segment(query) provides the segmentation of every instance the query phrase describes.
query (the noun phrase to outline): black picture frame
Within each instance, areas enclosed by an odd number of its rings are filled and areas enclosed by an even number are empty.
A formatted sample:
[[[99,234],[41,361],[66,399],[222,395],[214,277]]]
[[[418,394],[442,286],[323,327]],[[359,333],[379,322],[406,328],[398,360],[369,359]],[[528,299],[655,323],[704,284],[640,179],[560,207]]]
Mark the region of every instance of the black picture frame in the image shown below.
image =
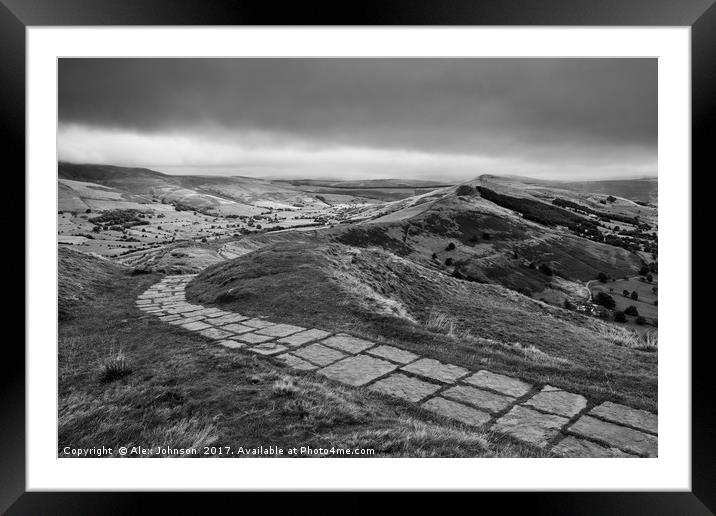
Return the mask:
[[[269,1],[189,0],[0,0],[0,134],[6,162],[16,170],[25,170],[25,29],[32,26],[137,25],[459,25],[652,26],[691,26],[692,42],[692,179],[697,171],[703,176],[713,163],[712,148],[716,138],[714,111],[716,100],[716,8],[713,0],[453,0],[439,3],[419,0],[343,3],[294,2],[279,6]],[[588,493],[525,493],[481,494],[480,508],[486,508],[501,497],[510,497],[513,507],[528,503],[531,514],[712,514],[716,509],[716,455],[714,451],[714,405],[710,399],[712,383],[708,339],[692,347],[692,492]],[[141,512],[161,495],[163,512],[187,510],[185,496],[126,493],[25,493],[25,358],[23,349],[9,342],[4,353],[8,364],[0,378],[0,445],[0,510],[10,514],[125,514]],[[700,255],[694,254],[693,267],[698,266]]]

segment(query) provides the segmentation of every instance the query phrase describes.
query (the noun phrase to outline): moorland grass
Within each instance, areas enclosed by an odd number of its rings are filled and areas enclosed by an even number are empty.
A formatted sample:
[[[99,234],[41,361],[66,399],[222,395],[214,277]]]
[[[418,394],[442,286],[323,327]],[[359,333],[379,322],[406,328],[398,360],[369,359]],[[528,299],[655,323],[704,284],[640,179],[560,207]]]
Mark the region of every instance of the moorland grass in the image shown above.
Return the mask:
[[[134,276],[118,269],[106,289],[94,288],[91,303],[71,306],[68,318],[59,323],[58,456],[63,456],[64,447],[113,447],[128,446],[183,448],[188,447],[214,447],[213,456],[221,456],[218,447],[227,446],[247,448],[272,445],[287,448],[309,446],[313,448],[350,447],[374,449],[376,457],[545,457],[551,454],[492,433],[479,431],[421,411],[413,406],[364,389],[349,388],[314,375],[297,372],[270,358],[257,356],[247,351],[226,349],[199,335],[162,322],[134,307],[135,297],[161,278],[156,274]],[[131,372],[105,382],[105,360],[121,348],[125,363],[131,365]],[[91,266],[95,257],[70,256],[76,266]],[[65,274],[60,268],[60,283]]]
[[[495,372],[516,376],[534,384],[549,384],[586,395],[595,402],[611,401],[653,411],[657,410],[657,354],[636,348],[616,345],[591,328],[592,319],[508,292],[500,287],[456,280],[376,249],[356,251],[336,244],[283,243],[207,269],[187,286],[189,299],[252,316],[268,316],[271,320],[347,333],[396,346],[475,370],[486,368]]]

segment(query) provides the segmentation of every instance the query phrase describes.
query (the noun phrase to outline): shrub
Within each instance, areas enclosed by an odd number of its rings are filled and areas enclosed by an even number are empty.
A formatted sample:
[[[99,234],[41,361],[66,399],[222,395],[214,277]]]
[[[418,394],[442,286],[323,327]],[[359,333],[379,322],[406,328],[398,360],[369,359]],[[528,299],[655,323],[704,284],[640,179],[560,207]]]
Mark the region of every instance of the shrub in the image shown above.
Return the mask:
[[[603,306],[608,309],[612,309],[616,307],[616,303],[610,295],[603,292],[599,292],[595,298],[595,302],[599,305]]]
[[[471,195],[475,193],[475,189],[472,186],[468,185],[460,185],[456,190],[456,194],[459,196],[466,196]]]
[[[450,242],[446,248],[446,251],[453,251],[455,248],[456,247],[454,243],[452,242]]]
[[[630,294],[628,290],[624,289],[622,293],[624,297],[629,297]]]
[[[646,318],[643,316],[638,316],[635,321],[637,324],[642,325],[646,324]]]
[[[653,281],[653,276],[651,274],[647,274],[646,277],[646,281],[650,283]]]
[[[622,323],[627,321],[627,319],[625,313],[621,311],[616,311],[614,314],[614,321]]]
[[[624,313],[627,315],[634,316],[638,316],[639,314],[637,309],[635,306],[631,305],[624,310]]]
[[[630,296],[631,299],[636,301],[638,298],[639,297],[637,292],[633,290]]]
[[[606,283],[608,279],[607,275],[603,272],[600,272],[597,277],[598,280],[602,283]]]
[[[432,253],[432,259],[434,260],[438,258],[437,254],[436,253]]]
[[[553,275],[553,271],[552,270],[548,265],[543,263],[538,267],[539,271],[548,276],[552,276]]]
[[[448,266],[454,265],[453,264],[453,259],[451,258],[447,258],[445,261],[445,265]]]

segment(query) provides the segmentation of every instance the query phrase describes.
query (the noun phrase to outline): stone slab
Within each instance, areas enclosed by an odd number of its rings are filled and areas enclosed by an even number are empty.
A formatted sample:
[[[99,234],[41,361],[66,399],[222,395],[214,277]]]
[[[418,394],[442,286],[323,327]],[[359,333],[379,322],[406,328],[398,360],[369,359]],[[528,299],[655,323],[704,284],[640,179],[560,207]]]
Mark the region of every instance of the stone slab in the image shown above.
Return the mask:
[[[347,355],[334,349],[315,343],[294,351],[294,354],[319,366],[325,366],[343,358]]]
[[[616,448],[603,446],[590,441],[572,436],[568,436],[552,448],[553,452],[564,457],[585,458],[610,458],[615,457],[634,458],[635,456],[624,452]]]
[[[658,416],[647,411],[633,408],[611,402],[605,402],[590,411],[590,415],[594,415],[612,422],[633,427],[654,434],[658,434]]]
[[[448,418],[453,419],[472,426],[481,426],[489,422],[491,417],[488,413],[444,398],[437,397],[429,400],[422,404],[422,408],[434,413]]]
[[[372,384],[369,388],[378,392],[412,402],[418,402],[439,390],[441,386],[430,383],[399,373],[395,373]]]
[[[212,317],[211,324],[220,325],[224,324],[237,323],[245,320],[248,318],[238,314],[232,314],[216,317]]]
[[[226,331],[216,328],[210,327],[210,328],[200,331],[200,334],[206,337],[213,339],[226,339],[235,335],[230,332]]]
[[[225,347],[233,349],[238,349],[242,348],[246,346],[246,344],[230,339],[226,339],[218,342],[218,344],[219,344]]]
[[[466,382],[478,387],[496,391],[500,393],[515,397],[520,397],[526,394],[531,390],[532,386],[518,379],[484,370],[482,370],[463,380]]]
[[[275,324],[263,319],[257,318],[253,318],[243,321],[243,324],[256,328],[266,328]]]
[[[178,315],[166,315],[168,316],[164,316],[160,317],[160,320],[167,322],[174,321],[181,319],[182,318]]]
[[[255,330],[255,328],[243,325],[239,323],[233,323],[219,326],[220,329],[234,333],[239,334],[250,332]],[[212,319],[205,322],[213,323]]]
[[[409,372],[445,383],[453,383],[459,378],[464,376],[470,372],[466,369],[452,364],[445,364],[433,359],[424,358],[402,367],[401,369]]]
[[[324,338],[330,335],[329,332],[317,329],[310,329],[279,339],[280,343],[293,347],[301,346],[301,345]]]
[[[316,369],[318,366],[315,365],[296,356],[289,353],[285,353],[276,357],[278,359],[282,361],[287,365],[295,369],[307,371]]]
[[[356,354],[376,345],[372,342],[345,334],[338,334],[321,341],[321,344],[331,347],[350,354]]]
[[[440,396],[478,407],[491,412],[500,412],[504,410],[515,401],[515,398],[464,385],[456,385],[443,392]]]
[[[261,335],[257,335],[256,333],[245,333],[243,334],[233,335],[232,338],[250,344],[257,344],[265,342],[273,339],[273,337]]]
[[[377,378],[384,375],[398,367],[395,364],[373,357],[366,355],[356,355],[344,359],[334,363],[318,371],[322,375],[345,384],[356,386],[364,385]]]
[[[210,328],[210,325],[204,323],[199,321],[194,321],[192,322],[188,322],[181,325],[183,328],[192,331],[198,331]]]
[[[269,336],[276,337],[285,337],[292,334],[305,330],[303,327],[286,324],[278,324],[257,330],[256,333]]]
[[[387,345],[379,345],[367,351],[367,353],[404,365],[414,361],[421,357],[418,355],[402,349]]]
[[[563,416],[570,418],[576,415],[587,406],[587,399],[579,394],[572,393],[547,385],[538,393],[524,403],[524,404],[538,409],[547,412]]]
[[[280,353],[286,351],[288,348],[275,342],[266,342],[250,348],[250,351],[264,355],[272,355]]]
[[[628,452],[651,457],[656,457],[658,449],[658,440],[655,436],[629,428],[595,418],[588,415],[584,415],[569,428],[569,432],[587,438],[602,442],[611,447],[615,447]]]
[[[517,406],[512,408],[509,412],[497,420],[492,430],[510,435],[517,439],[543,448],[553,438],[557,436],[561,428],[569,422],[569,419],[561,416],[549,414],[545,414],[534,409],[522,406]]]

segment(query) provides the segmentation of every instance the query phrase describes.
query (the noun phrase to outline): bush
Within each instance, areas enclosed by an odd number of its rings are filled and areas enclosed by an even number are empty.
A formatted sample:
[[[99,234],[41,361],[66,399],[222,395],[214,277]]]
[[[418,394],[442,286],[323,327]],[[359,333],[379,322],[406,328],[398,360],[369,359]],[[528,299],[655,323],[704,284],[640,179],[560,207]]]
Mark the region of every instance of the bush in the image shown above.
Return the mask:
[[[445,265],[448,266],[454,265],[453,264],[453,259],[451,258],[447,258],[445,261]]]
[[[639,297],[637,292],[633,290],[630,296],[631,299],[636,301],[638,298]]]
[[[646,281],[650,283],[653,281],[653,276],[651,274],[647,274],[646,277]]]
[[[454,243],[452,242],[450,242],[446,248],[446,251],[453,251],[455,248],[456,247]]]
[[[622,293],[624,297],[629,297],[630,294],[628,290],[624,289]]]
[[[469,185],[460,185],[456,190],[456,195],[461,196],[466,196],[471,195],[475,193],[475,188]]]
[[[595,298],[595,302],[599,305],[603,306],[608,309],[612,309],[616,307],[616,303],[610,295],[603,292],[599,292]]]
[[[627,319],[625,313],[620,311],[616,311],[614,314],[614,320],[617,322],[623,323],[627,321]]]
[[[642,325],[646,324],[646,318],[643,316],[638,316],[635,321],[637,324]]]
[[[546,264],[542,264],[538,267],[539,271],[548,276],[552,276],[553,272],[551,268]]]
[[[608,279],[607,275],[603,272],[600,272],[597,277],[598,280],[602,283],[606,283]]]
[[[631,305],[624,310],[624,313],[627,315],[634,316],[638,316],[639,314],[637,309],[635,306]]]
[[[430,257],[434,260],[436,260],[438,257],[436,253],[432,253],[432,257]]]

